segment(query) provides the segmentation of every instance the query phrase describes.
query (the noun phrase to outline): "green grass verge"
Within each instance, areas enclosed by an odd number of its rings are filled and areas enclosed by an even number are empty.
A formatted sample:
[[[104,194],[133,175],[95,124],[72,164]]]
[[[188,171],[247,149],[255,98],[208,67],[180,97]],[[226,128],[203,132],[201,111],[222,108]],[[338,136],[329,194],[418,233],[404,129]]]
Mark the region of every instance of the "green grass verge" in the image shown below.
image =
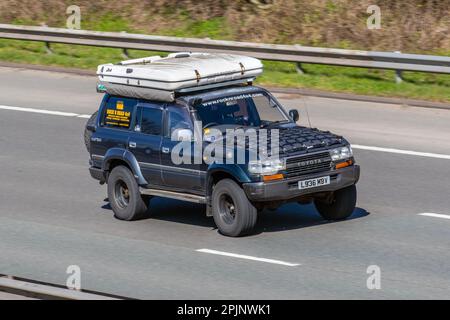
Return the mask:
[[[395,84],[393,71],[374,70],[358,68],[338,67],[306,64],[302,66],[306,72],[303,74],[299,74],[294,63],[264,61],[265,73],[257,79],[259,85],[300,88],[308,88],[338,92],[380,96],[430,100],[433,101],[450,102],[450,75],[445,75],[405,72],[403,83]],[[44,43],[1,39],[0,44],[0,60],[12,62],[59,66],[94,70],[98,64],[123,60],[122,51],[118,49],[56,44],[51,45],[54,54],[46,54]],[[190,30],[198,36],[203,35],[201,30],[216,30],[220,20],[207,23],[207,28],[203,25],[194,27]],[[152,52],[130,50],[129,54],[131,58],[141,57],[156,54]],[[182,30],[172,30],[171,35],[184,35]],[[221,35],[225,35],[227,31],[223,31]]]

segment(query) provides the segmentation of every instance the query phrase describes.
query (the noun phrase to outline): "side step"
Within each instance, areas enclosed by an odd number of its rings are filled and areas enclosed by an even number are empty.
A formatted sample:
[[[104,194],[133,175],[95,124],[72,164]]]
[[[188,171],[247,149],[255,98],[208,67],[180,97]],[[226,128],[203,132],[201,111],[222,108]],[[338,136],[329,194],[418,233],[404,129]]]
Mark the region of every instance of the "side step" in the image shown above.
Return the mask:
[[[195,195],[170,191],[155,189],[140,188],[140,190],[141,194],[146,195],[156,196],[169,198],[174,199],[191,202],[205,204],[206,202],[206,197],[202,196]]]

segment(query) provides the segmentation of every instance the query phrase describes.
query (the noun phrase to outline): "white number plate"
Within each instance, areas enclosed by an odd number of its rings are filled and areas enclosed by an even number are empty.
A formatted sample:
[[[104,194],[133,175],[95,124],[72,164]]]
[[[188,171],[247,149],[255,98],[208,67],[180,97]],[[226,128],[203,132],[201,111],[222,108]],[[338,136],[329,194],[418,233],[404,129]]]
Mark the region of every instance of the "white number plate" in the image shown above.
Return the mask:
[[[311,179],[310,179],[298,182],[299,189],[305,189],[317,187],[327,185],[331,184],[330,183],[330,176],[327,176],[323,177]]]

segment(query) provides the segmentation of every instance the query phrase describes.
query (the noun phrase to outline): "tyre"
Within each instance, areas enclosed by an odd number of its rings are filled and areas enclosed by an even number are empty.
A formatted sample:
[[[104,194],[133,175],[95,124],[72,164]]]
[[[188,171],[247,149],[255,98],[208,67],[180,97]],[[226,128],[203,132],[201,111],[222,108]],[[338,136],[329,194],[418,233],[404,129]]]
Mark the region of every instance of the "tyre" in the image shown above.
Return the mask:
[[[348,218],[353,212],[355,208],[356,204],[357,194],[356,187],[357,186],[353,185],[348,187],[335,191],[331,202],[325,202],[318,199],[314,201],[316,208],[322,217],[327,220],[342,220]]]
[[[126,166],[118,166],[113,169],[108,178],[107,185],[108,193],[108,197],[112,209],[116,218],[128,221],[140,219],[144,217],[148,207],[148,198],[142,197],[139,191],[138,185],[131,171]]]
[[[88,120],[85,127],[84,134],[84,141],[87,151],[90,152],[90,140],[92,135],[92,131],[88,130],[87,127],[89,125],[94,125],[96,122],[98,111],[95,111]]]
[[[212,195],[212,208],[214,220],[220,232],[224,235],[234,237],[241,236],[249,233],[255,226],[257,219],[257,210],[248,199],[244,191],[237,183],[230,179],[225,179],[218,182],[215,186]]]

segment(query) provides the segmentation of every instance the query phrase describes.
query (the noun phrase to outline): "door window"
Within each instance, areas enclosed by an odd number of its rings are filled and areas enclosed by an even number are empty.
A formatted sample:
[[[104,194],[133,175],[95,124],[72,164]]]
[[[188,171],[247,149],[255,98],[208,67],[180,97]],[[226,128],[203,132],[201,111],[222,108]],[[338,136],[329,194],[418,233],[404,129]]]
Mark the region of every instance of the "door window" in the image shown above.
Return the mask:
[[[132,115],[134,108],[137,103],[137,99],[119,97],[111,96],[108,100],[104,109],[101,120],[101,126],[112,128],[128,130],[131,124]]]
[[[144,104],[139,106],[137,113],[137,124],[134,130],[142,133],[152,135],[161,135],[162,131],[162,110],[158,107],[150,105]]]
[[[182,129],[188,129],[193,130],[192,121],[189,112],[186,107],[172,105],[167,108],[168,112],[168,132],[166,133],[166,137],[170,138],[175,130]]]

